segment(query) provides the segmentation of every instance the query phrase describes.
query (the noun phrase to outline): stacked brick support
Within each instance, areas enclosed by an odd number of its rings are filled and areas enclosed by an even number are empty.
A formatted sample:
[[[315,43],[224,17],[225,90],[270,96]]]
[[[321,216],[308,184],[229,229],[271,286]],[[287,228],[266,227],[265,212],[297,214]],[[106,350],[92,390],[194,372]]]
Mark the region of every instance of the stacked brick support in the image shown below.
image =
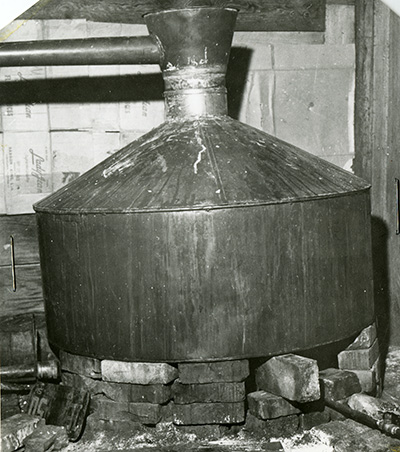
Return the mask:
[[[282,355],[269,358],[255,369],[251,377],[255,382],[255,391],[246,391],[246,381],[250,375],[249,360],[241,360],[195,363],[137,363],[87,358],[61,352],[62,384],[81,388],[89,392],[91,397],[91,411],[95,418],[103,422],[112,421],[134,423],[138,426],[152,426],[164,423],[172,424],[178,430],[204,434],[208,436],[218,436],[227,428],[260,432],[271,435],[290,435],[299,430],[307,430],[330,421],[340,419],[340,415],[325,406],[325,400],[346,401],[351,395],[371,388],[371,384],[367,387],[360,372],[367,372],[370,378],[376,375],[377,345],[375,325],[371,325],[363,331],[347,349],[340,353],[338,359],[340,368],[319,369],[316,360],[293,354]]]
[[[382,380],[377,332],[375,324],[373,324],[363,330],[355,340],[343,351],[338,354],[338,365],[340,369],[349,370],[357,375],[362,389],[366,393],[380,396],[382,388]]]

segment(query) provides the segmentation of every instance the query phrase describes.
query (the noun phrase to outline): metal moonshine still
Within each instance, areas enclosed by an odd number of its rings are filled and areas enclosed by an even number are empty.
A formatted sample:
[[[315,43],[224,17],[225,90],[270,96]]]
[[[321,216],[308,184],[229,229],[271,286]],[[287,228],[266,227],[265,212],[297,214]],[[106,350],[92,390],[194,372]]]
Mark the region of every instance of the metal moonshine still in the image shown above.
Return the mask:
[[[305,349],[337,341],[355,334],[373,321],[369,185],[354,175],[276,138],[227,116],[225,74],[237,11],[232,9],[198,8],[151,13],[145,17],[153,42],[160,53],[165,87],[166,121],[64,187],[36,204],[45,304],[49,339],[52,344],[70,353],[92,357],[131,361],[160,362],[207,361],[259,357]]]

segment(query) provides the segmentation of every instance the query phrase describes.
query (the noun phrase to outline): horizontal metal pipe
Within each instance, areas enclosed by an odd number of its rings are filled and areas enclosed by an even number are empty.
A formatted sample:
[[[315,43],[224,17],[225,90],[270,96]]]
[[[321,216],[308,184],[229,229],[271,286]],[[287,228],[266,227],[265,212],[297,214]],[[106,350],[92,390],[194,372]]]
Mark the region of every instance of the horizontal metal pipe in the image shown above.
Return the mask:
[[[138,36],[136,37],[119,37],[76,39],[37,41],[14,42],[8,43],[4,42],[0,43],[0,67],[23,66],[46,66],[69,65],[98,65],[121,64],[160,64],[161,52],[154,38],[150,36]]]
[[[59,376],[60,370],[58,361],[53,360],[46,362],[39,362],[31,364],[26,364],[7,366],[0,367],[0,376],[1,380],[6,382],[10,381],[14,382],[19,381],[33,381],[37,379],[57,379]]]

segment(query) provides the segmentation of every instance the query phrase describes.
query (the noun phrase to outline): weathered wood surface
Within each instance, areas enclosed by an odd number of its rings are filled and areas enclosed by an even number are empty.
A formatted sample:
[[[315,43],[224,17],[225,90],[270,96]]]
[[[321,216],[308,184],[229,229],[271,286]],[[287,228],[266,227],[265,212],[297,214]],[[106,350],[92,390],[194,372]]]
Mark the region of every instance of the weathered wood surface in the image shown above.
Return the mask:
[[[36,312],[42,312],[44,308],[43,304],[40,264],[34,264],[30,265],[16,265],[17,285],[17,290],[13,292],[11,266],[6,266],[0,267],[0,317],[25,313]]]
[[[400,344],[400,330],[398,326],[400,318],[400,236],[396,234],[396,207],[395,178],[400,178],[400,156],[398,150],[400,139],[400,130],[398,126],[400,119],[400,60],[398,46],[400,35],[400,18],[393,13],[381,1],[360,0],[356,5],[356,27],[357,71],[355,128],[356,134],[356,155],[355,172],[372,183],[371,197],[373,221],[373,252],[375,300],[380,329],[379,335],[396,345]]]
[[[236,29],[251,31],[255,30],[274,31],[323,31],[325,26],[325,0],[288,0],[283,2],[279,0],[256,0],[250,1],[242,0],[143,0],[134,2],[130,0],[87,0],[83,2],[79,0],[40,0],[38,3],[21,15],[19,19],[85,19],[98,22],[143,23],[143,14],[164,9],[173,9],[181,7],[198,6],[225,6],[234,7],[240,10]]]
[[[38,240],[37,235],[36,219],[34,214],[28,214],[24,215],[0,215],[0,266],[11,265],[11,249],[10,236],[14,237],[14,249],[15,261],[17,265],[36,263],[40,262],[39,261]]]

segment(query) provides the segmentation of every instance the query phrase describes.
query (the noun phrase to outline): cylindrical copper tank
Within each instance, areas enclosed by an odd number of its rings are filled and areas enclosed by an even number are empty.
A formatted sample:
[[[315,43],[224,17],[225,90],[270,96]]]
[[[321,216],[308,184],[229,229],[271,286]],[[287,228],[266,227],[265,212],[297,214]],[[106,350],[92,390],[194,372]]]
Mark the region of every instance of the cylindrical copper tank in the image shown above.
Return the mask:
[[[361,330],[373,320],[370,227],[369,186],[361,179],[327,162],[227,116],[224,77],[237,12],[231,9],[198,8],[150,14],[146,18],[150,32],[162,47],[167,119],[165,123],[135,141],[60,190],[36,204],[49,341],[53,344],[73,354],[121,360],[177,362],[259,357],[305,349],[343,339]]]

